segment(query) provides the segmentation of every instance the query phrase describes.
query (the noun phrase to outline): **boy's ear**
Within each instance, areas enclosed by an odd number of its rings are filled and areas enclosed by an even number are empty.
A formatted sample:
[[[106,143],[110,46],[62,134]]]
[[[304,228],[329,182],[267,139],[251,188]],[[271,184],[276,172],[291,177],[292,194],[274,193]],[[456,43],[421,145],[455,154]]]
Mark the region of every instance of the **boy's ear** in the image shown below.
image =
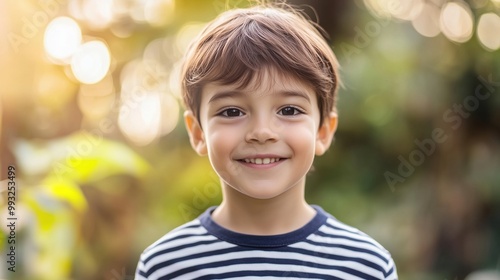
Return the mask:
[[[194,115],[191,110],[184,111],[184,119],[185,123],[189,136],[191,145],[196,152],[201,156],[207,155],[207,148],[205,140],[203,131],[197,119]]]
[[[338,120],[338,116],[336,112],[330,112],[330,114],[324,119],[322,124],[318,131],[316,142],[315,154],[318,156],[323,155],[327,151],[330,146],[335,132],[337,128]]]

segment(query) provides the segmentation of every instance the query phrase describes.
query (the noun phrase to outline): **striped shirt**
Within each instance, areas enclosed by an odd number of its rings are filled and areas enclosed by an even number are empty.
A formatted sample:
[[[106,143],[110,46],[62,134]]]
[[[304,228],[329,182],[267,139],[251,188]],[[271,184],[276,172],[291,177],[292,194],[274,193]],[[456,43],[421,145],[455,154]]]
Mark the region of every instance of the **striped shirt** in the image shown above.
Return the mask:
[[[210,218],[215,207],[210,208],[196,219],[171,231],[147,248],[141,255],[136,272],[135,280],[180,279],[348,279],[397,279],[396,268],[389,252],[369,236],[354,228],[340,222],[318,206],[313,206],[317,213],[313,219],[300,229],[284,234],[268,236],[247,235],[231,231],[220,226]]]

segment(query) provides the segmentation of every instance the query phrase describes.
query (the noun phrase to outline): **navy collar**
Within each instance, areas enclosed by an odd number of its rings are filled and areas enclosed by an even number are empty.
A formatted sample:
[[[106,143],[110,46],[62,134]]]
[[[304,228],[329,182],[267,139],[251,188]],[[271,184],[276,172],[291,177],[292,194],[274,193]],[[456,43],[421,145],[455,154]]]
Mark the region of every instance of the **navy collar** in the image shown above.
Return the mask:
[[[325,223],[329,215],[320,207],[316,205],[311,205],[316,211],[316,215],[309,222],[299,229],[284,234],[274,235],[254,235],[244,234],[232,231],[221,226],[214,221],[211,216],[212,212],[216,209],[216,206],[211,207],[198,217],[202,226],[211,234],[223,241],[242,246],[263,248],[270,247],[277,247],[286,246],[303,240],[316,231]]]

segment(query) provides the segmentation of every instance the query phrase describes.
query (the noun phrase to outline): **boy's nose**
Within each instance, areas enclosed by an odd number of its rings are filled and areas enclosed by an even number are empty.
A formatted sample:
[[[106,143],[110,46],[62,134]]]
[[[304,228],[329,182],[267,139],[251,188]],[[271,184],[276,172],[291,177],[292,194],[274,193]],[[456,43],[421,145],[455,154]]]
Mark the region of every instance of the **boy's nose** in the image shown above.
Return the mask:
[[[269,118],[261,117],[258,119],[253,121],[250,126],[245,138],[246,142],[253,142],[264,143],[269,141],[273,142],[278,140],[278,135],[273,127],[272,121]]]

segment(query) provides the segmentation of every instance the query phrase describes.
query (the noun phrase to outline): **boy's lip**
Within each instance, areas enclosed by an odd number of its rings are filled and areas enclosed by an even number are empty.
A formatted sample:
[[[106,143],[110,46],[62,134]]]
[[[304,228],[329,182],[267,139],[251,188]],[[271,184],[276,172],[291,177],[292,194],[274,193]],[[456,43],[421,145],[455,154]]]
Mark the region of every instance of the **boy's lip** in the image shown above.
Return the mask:
[[[239,161],[247,159],[259,159],[272,158],[287,159],[287,157],[275,154],[256,154],[254,155],[242,156],[235,159]]]
[[[280,155],[272,154],[257,154],[255,155],[251,155],[244,157],[243,157],[236,159],[239,162],[245,165],[253,167],[263,168],[268,167],[272,167],[279,164],[289,158]]]

